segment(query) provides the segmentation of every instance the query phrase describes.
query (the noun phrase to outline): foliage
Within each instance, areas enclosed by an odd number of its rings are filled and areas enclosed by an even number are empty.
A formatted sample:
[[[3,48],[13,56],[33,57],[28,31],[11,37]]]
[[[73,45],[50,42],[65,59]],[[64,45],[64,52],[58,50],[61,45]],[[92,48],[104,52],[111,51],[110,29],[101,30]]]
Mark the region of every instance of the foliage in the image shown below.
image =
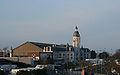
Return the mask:
[[[99,54],[99,58],[101,59],[105,59],[109,57],[109,54],[107,52],[103,52]]]
[[[17,65],[17,67],[22,68],[32,67],[31,66],[31,65],[20,62],[11,61],[6,59],[0,59],[0,65],[9,64],[13,65]]]
[[[114,59],[120,59],[120,50],[119,48],[113,56]]]
[[[108,72],[110,72],[112,71],[110,70],[114,68],[119,74],[120,72],[120,66],[116,64],[115,60],[117,59],[119,62],[120,58],[120,50],[119,48],[115,54],[111,56],[106,59],[105,58],[106,63],[107,64],[103,66],[99,66],[103,68]]]
[[[79,63],[79,67],[82,67],[80,68],[84,67],[89,66],[89,62],[87,61],[80,61]]]
[[[0,75],[6,75],[4,71],[0,70]]]
[[[91,57],[92,59],[96,58],[97,53],[95,51],[91,51]]]
[[[17,65],[17,67],[22,68],[32,67],[31,66],[31,65],[20,62],[13,62],[11,63]]]
[[[89,62],[84,61],[80,61],[79,63],[79,67],[81,67],[85,68],[86,67],[88,69],[94,69],[94,72],[98,72],[96,71],[101,69],[105,70],[108,74],[108,72],[111,73],[111,69],[115,68],[114,69],[119,73],[120,73],[120,65],[117,65],[115,61],[117,59],[119,62],[120,60],[120,49],[118,49],[116,53],[114,55],[110,56],[109,55],[107,52],[104,52],[99,55],[101,59],[102,58],[105,58],[103,59],[107,62],[106,63],[105,65],[94,65],[94,66],[90,64],[89,63]]]
[[[36,70],[26,71],[21,71],[17,72],[17,75],[48,75],[46,70],[42,70],[38,69],[40,70]]]
[[[64,65],[64,69],[68,69],[75,68],[76,67],[73,63],[69,62]]]

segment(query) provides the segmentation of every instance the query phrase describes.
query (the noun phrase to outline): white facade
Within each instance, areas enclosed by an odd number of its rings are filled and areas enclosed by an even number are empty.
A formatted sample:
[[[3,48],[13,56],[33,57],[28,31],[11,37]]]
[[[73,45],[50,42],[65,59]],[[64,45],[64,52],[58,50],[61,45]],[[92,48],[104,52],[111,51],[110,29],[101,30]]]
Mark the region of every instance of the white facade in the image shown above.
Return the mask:
[[[95,65],[105,65],[105,61],[102,59],[87,59],[85,60],[90,62],[90,64]]]
[[[48,47],[44,47],[43,52],[53,52],[52,49],[52,47],[50,46],[46,46]]]
[[[51,58],[52,60],[52,52],[40,52],[40,60],[45,61],[49,59],[47,58]]]
[[[48,61],[49,56],[52,60],[53,59],[52,54],[53,53],[52,48],[51,46],[46,46],[48,47],[44,47],[43,52],[40,52],[40,60],[46,61],[47,59]]]
[[[91,57],[91,51],[87,48],[80,48],[80,60],[90,59]]]
[[[53,53],[53,59],[56,60],[62,60],[66,62],[73,62],[74,60],[74,52],[72,51],[58,51],[60,52],[57,51]]]
[[[17,68],[17,65],[0,65],[0,69],[3,69],[5,71],[11,71],[9,70],[13,69]]]

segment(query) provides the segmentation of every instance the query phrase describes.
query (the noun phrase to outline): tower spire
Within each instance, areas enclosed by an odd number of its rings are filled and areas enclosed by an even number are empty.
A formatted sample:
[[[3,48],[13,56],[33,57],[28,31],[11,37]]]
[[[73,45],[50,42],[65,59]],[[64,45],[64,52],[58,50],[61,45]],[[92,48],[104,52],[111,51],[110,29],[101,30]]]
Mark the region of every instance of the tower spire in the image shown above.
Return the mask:
[[[76,25],[75,30],[76,31],[78,31],[78,27]]]

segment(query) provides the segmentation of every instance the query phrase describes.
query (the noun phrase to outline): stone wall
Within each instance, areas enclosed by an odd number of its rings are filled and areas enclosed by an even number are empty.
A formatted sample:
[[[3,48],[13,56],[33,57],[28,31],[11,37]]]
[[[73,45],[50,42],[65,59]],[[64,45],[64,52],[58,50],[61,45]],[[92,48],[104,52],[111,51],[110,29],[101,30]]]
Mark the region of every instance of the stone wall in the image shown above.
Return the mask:
[[[4,59],[13,61],[20,62],[32,65],[34,65],[34,60],[33,62],[32,58],[28,57],[0,57],[0,59]]]

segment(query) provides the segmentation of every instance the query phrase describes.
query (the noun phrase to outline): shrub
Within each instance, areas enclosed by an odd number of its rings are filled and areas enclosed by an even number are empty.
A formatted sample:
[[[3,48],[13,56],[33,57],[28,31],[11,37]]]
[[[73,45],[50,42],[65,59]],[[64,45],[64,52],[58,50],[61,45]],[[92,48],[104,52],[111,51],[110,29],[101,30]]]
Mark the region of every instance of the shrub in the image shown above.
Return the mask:
[[[6,75],[4,71],[0,70],[0,75]]]
[[[42,70],[38,69],[40,70],[36,70],[26,71],[21,71],[17,72],[17,75],[48,75],[47,72],[47,70]]]

